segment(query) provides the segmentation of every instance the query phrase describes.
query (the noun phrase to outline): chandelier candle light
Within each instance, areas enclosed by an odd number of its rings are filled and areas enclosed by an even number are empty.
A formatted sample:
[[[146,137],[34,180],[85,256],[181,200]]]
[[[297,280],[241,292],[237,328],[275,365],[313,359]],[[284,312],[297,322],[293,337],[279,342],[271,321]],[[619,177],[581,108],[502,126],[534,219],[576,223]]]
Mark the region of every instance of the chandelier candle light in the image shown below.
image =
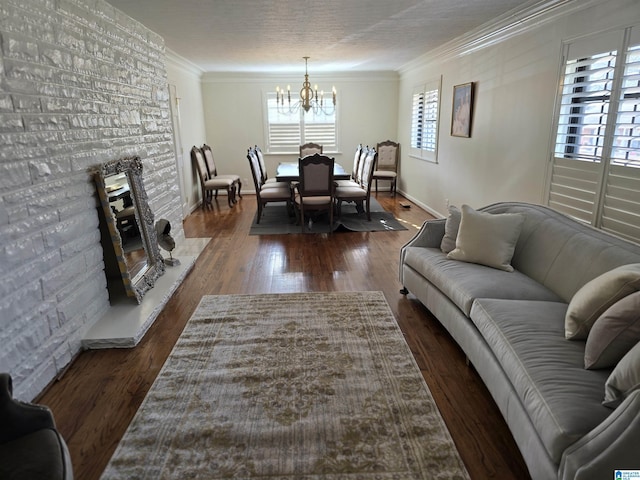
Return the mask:
[[[336,89],[332,86],[332,105],[328,111],[324,101],[324,91],[318,92],[318,87],[316,84],[312,90],[309,78],[307,67],[309,57],[305,55],[305,79],[302,87],[300,91],[300,100],[291,104],[291,88],[288,84],[286,93],[278,87],[276,87],[276,103],[280,112],[284,109],[285,95],[287,100],[288,113],[295,113],[302,107],[306,113],[311,109],[315,113],[321,112],[325,114],[331,114],[335,111],[336,101]]]

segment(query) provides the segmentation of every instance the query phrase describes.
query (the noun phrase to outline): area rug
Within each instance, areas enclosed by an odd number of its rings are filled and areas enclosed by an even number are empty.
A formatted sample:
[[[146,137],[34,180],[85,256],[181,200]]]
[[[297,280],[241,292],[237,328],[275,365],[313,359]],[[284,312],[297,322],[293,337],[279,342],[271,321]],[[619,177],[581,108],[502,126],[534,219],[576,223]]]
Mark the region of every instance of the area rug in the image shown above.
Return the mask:
[[[406,480],[413,479],[469,479],[464,466],[382,292],[350,292],[204,296],[147,395],[104,472],[102,479],[314,479]]]
[[[341,216],[334,215],[334,224],[332,230],[337,232],[342,231],[367,232],[407,230],[405,226],[395,218],[393,214],[385,211],[378,201],[371,198],[371,221],[367,220],[366,213],[357,213],[355,203],[343,203]],[[254,218],[249,234],[256,235],[302,233],[296,217],[290,215],[284,202],[267,203],[263,210],[259,225]],[[312,219],[311,226],[307,223],[304,233],[330,233],[328,214],[321,214]]]

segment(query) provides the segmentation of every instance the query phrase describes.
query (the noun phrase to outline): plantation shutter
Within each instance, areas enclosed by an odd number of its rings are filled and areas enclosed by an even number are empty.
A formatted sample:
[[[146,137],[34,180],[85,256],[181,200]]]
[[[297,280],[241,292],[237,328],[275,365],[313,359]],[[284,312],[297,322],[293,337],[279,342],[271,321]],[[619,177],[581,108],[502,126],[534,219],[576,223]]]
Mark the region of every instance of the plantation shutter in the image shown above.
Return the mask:
[[[561,83],[561,92],[557,114],[556,142],[553,154],[547,201],[551,207],[604,230],[634,241],[640,241],[640,54],[637,32],[628,29],[595,36],[565,47],[565,66]]]
[[[412,102],[411,133],[411,152],[416,156],[421,156],[422,136],[423,132],[422,125],[424,117],[424,94],[421,88],[419,91],[413,93]]]
[[[436,161],[437,157],[437,143],[439,111],[439,107],[440,79],[414,89],[412,97],[412,109],[410,139],[410,151],[411,155],[419,158]]]
[[[336,115],[335,111],[328,115],[321,112],[315,113],[311,111],[305,113],[303,109],[291,113],[285,112],[282,106],[279,110],[276,101],[276,94],[269,91],[266,95],[266,114],[265,123],[266,127],[267,149],[268,153],[298,153],[300,144],[311,142],[323,145],[323,152],[338,151]]]
[[[623,77],[621,83],[615,130],[611,154],[611,163],[606,180],[606,185],[601,218],[601,228],[631,240],[640,241],[640,38],[631,38],[632,44],[627,50]]]

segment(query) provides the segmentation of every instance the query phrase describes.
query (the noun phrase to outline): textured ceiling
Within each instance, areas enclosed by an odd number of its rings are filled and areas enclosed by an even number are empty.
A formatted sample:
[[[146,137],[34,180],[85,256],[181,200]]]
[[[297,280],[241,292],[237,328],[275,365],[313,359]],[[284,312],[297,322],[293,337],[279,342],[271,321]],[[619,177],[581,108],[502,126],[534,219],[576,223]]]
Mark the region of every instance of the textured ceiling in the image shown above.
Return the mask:
[[[323,0],[319,1],[299,0],[107,0],[113,5],[163,37],[167,48],[206,71],[239,72],[273,72],[300,71],[304,63],[302,56],[310,56],[309,71],[367,71],[394,70],[425,53],[457,37],[512,10],[538,3],[534,0]]]

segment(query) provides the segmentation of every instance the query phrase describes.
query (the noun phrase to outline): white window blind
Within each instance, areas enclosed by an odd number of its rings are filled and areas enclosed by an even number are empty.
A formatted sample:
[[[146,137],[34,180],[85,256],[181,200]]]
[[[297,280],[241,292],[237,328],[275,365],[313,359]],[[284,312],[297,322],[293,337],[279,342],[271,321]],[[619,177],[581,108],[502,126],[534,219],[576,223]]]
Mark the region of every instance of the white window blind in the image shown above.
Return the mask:
[[[549,187],[548,204],[558,210],[629,240],[640,242],[640,36],[636,27],[591,38],[584,42],[570,45],[565,48],[568,53],[561,85],[562,91],[558,108],[556,138]]]
[[[412,100],[411,135],[410,143],[412,155],[419,158],[436,161],[437,157],[438,124],[439,112],[440,81],[435,81],[425,85],[414,89]]]
[[[310,142],[321,144],[324,152],[338,151],[337,138],[336,110],[331,114],[327,114],[320,112],[315,113],[311,110],[306,112],[302,109],[296,112],[290,113],[284,111],[287,105],[279,109],[276,103],[276,93],[268,92],[266,96],[267,151],[271,153],[298,153],[300,145]]]

